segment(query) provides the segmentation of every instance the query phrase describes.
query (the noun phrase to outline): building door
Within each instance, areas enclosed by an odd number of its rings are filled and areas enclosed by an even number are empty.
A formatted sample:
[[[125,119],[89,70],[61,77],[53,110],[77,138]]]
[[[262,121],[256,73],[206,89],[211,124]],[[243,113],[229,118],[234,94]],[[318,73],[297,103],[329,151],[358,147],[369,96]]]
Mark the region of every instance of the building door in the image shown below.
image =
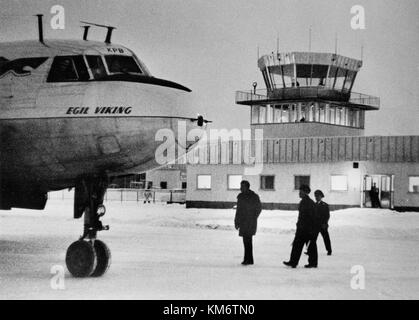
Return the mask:
[[[363,207],[386,208],[393,208],[394,202],[394,175],[365,175],[363,182]]]

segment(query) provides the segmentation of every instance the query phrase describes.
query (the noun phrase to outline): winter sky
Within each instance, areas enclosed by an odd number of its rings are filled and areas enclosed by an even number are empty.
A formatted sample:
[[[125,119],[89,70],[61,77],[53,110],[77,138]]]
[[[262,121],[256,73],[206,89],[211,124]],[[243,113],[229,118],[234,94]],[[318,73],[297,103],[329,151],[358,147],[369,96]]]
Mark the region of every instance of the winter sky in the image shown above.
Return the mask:
[[[367,113],[366,135],[419,135],[419,96],[418,92],[419,60],[419,19],[419,2],[415,0],[213,0],[125,0],[121,1],[101,0],[0,0],[0,41],[10,41],[37,38],[36,18],[31,15],[43,13],[45,21],[45,37],[62,39],[81,38],[80,20],[84,20],[116,26],[112,42],[130,47],[146,64],[154,76],[176,81],[191,88],[198,99],[197,111],[213,121],[212,128],[247,128],[249,124],[249,107],[235,105],[235,90],[250,90],[253,81],[259,82],[259,88],[263,88],[263,80],[257,66],[257,46],[262,56],[276,50],[276,39],[279,34],[280,51],[307,51],[310,25],[312,30],[312,51],[334,52],[336,32],[338,36],[338,54],[360,59],[362,45],[364,45],[364,65],[356,80],[353,91],[381,97],[381,111]],[[52,30],[49,24],[53,16],[50,12],[52,5],[61,4],[65,10],[65,30]],[[353,16],[350,9],[355,5],[364,6],[366,27],[362,30],[353,30],[350,23]],[[90,40],[101,40],[106,36],[104,30],[91,30]]]

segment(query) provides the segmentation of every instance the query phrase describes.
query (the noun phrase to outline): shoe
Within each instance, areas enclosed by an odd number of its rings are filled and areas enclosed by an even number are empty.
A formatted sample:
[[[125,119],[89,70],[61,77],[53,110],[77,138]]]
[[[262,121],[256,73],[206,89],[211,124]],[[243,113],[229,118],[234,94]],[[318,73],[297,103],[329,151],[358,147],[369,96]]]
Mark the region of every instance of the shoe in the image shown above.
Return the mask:
[[[326,254],[329,256],[333,255],[332,254],[332,251],[330,251]]]
[[[240,264],[245,265],[252,265],[255,263],[252,262],[244,261]]]
[[[292,268],[296,268],[297,265],[290,263],[292,262],[287,261],[283,261],[283,264],[287,266]]]
[[[303,267],[307,268],[317,268],[317,265],[314,265],[308,264]]]

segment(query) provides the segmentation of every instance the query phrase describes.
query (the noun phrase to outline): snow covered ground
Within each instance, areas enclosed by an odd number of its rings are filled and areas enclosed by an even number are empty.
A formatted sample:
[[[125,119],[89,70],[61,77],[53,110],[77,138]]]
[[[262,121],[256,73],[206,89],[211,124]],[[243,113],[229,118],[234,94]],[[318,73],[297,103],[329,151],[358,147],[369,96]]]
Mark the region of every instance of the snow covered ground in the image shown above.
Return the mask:
[[[241,265],[243,251],[242,242],[233,226],[234,210],[186,209],[182,205],[146,204],[111,202],[107,203],[107,213],[103,220],[112,229],[100,233],[99,237],[107,243],[112,251],[112,264],[108,272],[101,278],[78,279],[71,277],[66,269],[64,281],[65,289],[59,290],[51,288],[54,277],[50,270],[55,266],[64,266],[66,248],[82,233],[82,220],[72,220],[72,200],[50,200],[45,211],[18,210],[0,211],[0,299],[419,299],[419,213],[399,213],[388,210],[368,209],[351,209],[332,212],[330,232],[333,250],[333,256],[326,256],[322,238],[318,239],[319,255],[319,269],[304,269],[307,259],[303,255],[298,269],[288,269],[282,265],[282,260],[288,260],[291,248],[297,213],[288,211],[263,211],[259,220],[259,228],[254,243],[255,265],[245,267]],[[358,265],[365,269],[365,289],[351,289],[351,279],[361,274],[351,274],[351,268]]]

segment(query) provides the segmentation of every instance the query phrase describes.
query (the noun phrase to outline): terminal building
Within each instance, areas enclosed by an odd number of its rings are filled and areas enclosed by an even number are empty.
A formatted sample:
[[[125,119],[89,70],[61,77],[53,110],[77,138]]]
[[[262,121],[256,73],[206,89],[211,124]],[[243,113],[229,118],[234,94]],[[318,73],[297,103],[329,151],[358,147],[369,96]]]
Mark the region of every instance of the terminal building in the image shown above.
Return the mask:
[[[332,209],[375,206],[376,202],[372,197],[378,197],[380,207],[401,210],[419,210],[419,136],[364,136],[365,112],[379,112],[380,98],[351,91],[362,65],[362,61],[331,53],[291,52],[266,55],[258,59],[258,67],[262,73],[266,89],[254,90],[236,92],[236,104],[250,107],[251,140],[237,140],[209,142],[194,150],[187,166],[187,186],[186,207],[229,208],[234,206],[239,189],[239,184],[242,179],[248,180],[253,190],[258,193],[265,209],[286,209],[295,210],[299,201],[298,190],[301,184],[308,184],[312,190],[321,189]]]

